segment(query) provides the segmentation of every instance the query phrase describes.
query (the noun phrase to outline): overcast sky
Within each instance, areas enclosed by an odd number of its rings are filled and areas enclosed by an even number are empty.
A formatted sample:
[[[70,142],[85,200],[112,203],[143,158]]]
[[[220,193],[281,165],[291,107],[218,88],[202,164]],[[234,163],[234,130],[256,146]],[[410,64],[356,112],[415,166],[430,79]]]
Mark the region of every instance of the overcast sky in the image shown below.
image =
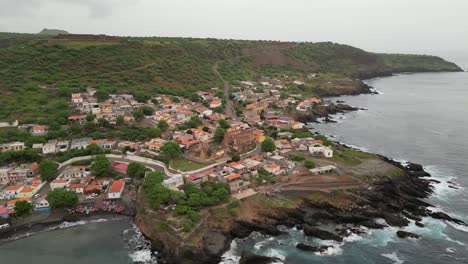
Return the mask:
[[[214,37],[221,38],[282,40],[297,41],[330,41],[354,45],[369,51],[382,52],[414,52],[418,53],[467,51],[468,43],[468,0],[0,0],[0,31],[37,33],[43,28],[57,28],[66,30],[72,33],[100,33],[116,35],[151,36]]]

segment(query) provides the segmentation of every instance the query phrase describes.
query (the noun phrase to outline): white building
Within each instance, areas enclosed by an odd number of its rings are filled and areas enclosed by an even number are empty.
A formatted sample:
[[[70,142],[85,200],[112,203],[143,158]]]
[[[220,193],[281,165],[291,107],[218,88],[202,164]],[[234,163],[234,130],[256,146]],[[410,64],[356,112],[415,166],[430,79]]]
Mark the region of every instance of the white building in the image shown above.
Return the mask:
[[[120,199],[122,195],[125,185],[125,181],[123,180],[117,180],[113,182],[108,191],[108,199]]]

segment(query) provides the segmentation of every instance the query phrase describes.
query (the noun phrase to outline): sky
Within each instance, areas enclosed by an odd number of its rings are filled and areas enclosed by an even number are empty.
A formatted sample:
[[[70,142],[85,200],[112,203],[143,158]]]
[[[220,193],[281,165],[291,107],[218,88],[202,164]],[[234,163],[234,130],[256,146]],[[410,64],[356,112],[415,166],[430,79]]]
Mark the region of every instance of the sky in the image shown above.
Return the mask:
[[[134,36],[207,37],[230,39],[252,39],[294,41],[329,41],[353,45],[369,51],[378,52],[423,53],[447,53],[468,52],[468,0],[0,0],[0,31],[37,33],[44,28],[54,28],[63,29],[73,33],[85,33]]]

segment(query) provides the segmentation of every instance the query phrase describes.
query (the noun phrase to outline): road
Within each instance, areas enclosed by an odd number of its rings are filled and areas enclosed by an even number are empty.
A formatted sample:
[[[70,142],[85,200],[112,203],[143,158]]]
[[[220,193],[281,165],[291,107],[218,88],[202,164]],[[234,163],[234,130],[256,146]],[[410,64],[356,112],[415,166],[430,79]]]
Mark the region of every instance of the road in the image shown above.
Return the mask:
[[[237,118],[235,110],[233,105],[233,101],[230,99],[229,86],[228,82],[225,80],[219,72],[218,69],[218,62],[216,62],[212,69],[213,69],[213,71],[219,78],[223,83],[224,95],[226,103],[225,110],[225,114],[233,120],[236,120]]]

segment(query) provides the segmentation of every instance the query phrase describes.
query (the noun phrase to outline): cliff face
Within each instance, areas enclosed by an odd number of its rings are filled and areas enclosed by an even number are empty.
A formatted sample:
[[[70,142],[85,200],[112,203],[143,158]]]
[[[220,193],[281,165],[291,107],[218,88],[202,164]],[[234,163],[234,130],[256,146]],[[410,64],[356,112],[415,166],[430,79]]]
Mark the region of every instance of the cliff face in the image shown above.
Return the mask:
[[[406,226],[411,222],[407,219],[415,220],[417,225],[422,226],[421,218],[427,216],[454,222],[458,224],[467,225],[462,221],[451,217],[441,212],[433,212],[428,209],[429,204],[421,200],[428,197],[432,193],[431,180],[425,178],[430,175],[424,171],[421,165],[413,164],[405,167],[398,163],[381,157],[383,161],[393,164],[405,172],[401,175],[392,177],[386,177],[373,184],[372,188],[359,191],[355,191],[354,195],[346,194],[332,194],[319,193],[316,199],[301,197],[295,206],[291,207],[266,208],[249,200],[245,202],[249,214],[242,214],[225,222],[213,218],[209,219],[204,227],[197,230],[198,241],[191,240],[183,241],[171,232],[159,232],[154,227],[154,218],[148,215],[138,214],[136,220],[137,224],[141,231],[154,242],[154,249],[159,252],[160,263],[219,263],[221,256],[228,248],[232,239],[247,237],[254,231],[273,236],[284,234],[278,229],[279,225],[304,229],[304,233],[308,236],[312,236],[320,239],[342,241],[344,237],[361,232],[357,227],[362,226],[373,229],[378,229],[388,226],[401,227]],[[301,244],[298,248],[302,250],[319,252],[330,246],[316,247]],[[337,227],[330,230],[322,229],[322,226],[333,225]],[[386,225],[376,221],[376,219],[385,219]],[[408,234],[412,236],[417,234]]]

